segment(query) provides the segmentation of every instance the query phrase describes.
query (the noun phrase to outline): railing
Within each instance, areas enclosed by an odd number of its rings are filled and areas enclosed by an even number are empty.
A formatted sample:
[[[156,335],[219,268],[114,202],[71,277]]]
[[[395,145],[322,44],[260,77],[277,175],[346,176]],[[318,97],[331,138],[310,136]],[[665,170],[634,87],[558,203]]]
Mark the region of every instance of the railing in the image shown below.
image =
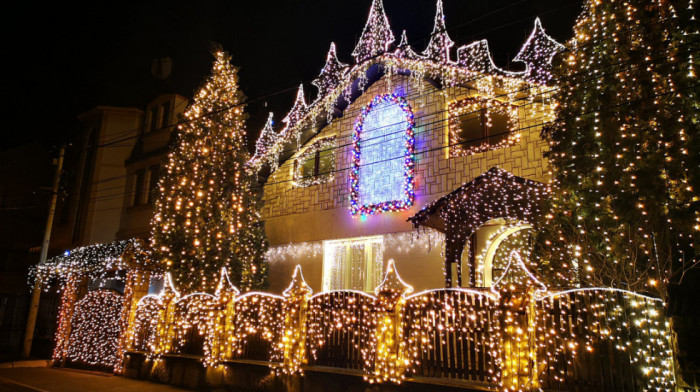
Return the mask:
[[[389,382],[410,378],[498,390],[616,391],[667,390],[673,386],[671,356],[661,302],[657,299],[613,289],[578,289],[553,292],[531,285],[493,290],[441,289],[408,295],[409,289],[391,270],[374,295],[353,291],[334,291],[311,295],[302,278],[295,278],[283,297],[262,293],[205,295],[201,294],[181,298],[174,296],[141,301],[137,310],[132,350],[147,350],[156,355],[181,354],[202,356],[205,365],[242,360],[264,361],[285,374],[299,374],[304,369],[324,368],[357,373],[372,381]],[[148,314],[159,319],[157,323],[145,322]]]
[[[175,323],[172,327],[174,332],[174,338],[170,346],[170,350],[166,350],[166,354],[176,354],[198,356],[204,356],[210,354],[214,343],[211,341],[214,339],[213,332],[214,327],[212,317],[213,314],[217,313],[215,297],[211,295],[202,293],[197,293],[185,297],[176,302],[173,310]]]
[[[408,351],[415,360],[415,365],[410,369],[415,376],[426,377],[449,378],[474,381],[488,382],[497,368],[492,352],[496,342],[496,333],[492,324],[495,318],[496,304],[492,293],[455,289],[442,289],[420,293],[407,299],[403,314],[404,336],[407,340]]]
[[[250,293],[235,299],[233,307],[233,314],[229,320],[229,341],[232,341],[231,349],[227,356],[228,359],[239,359],[265,361],[278,361],[281,357],[281,352],[278,343],[282,337],[282,328],[284,320],[283,305],[284,297],[263,293]]]
[[[314,366],[321,366],[360,370],[366,367],[372,359],[369,352],[372,345],[375,331],[374,327],[375,307],[376,297],[358,291],[333,291],[316,295],[309,300],[309,307],[307,323],[308,336],[307,343],[310,354],[309,365]]]
[[[657,300],[617,290],[597,289],[599,290],[572,291],[550,296],[536,303],[537,322],[545,333],[539,335],[538,358],[542,358],[540,372],[543,389],[582,391],[592,390],[601,391],[635,391],[642,387],[641,380],[648,379],[651,384],[659,388],[664,388],[656,378],[662,370],[658,366],[657,358],[670,358],[668,342],[660,333],[664,328],[660,304]]]

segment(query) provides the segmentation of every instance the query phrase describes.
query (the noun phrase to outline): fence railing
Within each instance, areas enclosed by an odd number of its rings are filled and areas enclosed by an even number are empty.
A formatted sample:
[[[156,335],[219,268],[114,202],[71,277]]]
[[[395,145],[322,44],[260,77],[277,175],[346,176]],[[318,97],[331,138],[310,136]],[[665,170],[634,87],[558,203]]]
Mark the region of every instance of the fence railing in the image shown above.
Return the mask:
[[[297,269],[292,283],[283,296],[261,293],[238,294],[235,290],[217,296],[197,295],[179,298],[172,289],[159,297],[145,297],[137,306],[130,349],[136,351],[148,351],[152,356],[185,354],[203,356],[205,365],[244,360],[267,362],[278,371],[290,374],[321,367],[360,373],[368,380],[378,382],[399,381],[405,378],[436,379],[485,387],[495,390],[630,391],[672,388],[673,378],[666,323],[660,300],[624,291],[600,288],[548,291],[532,286],[485,289],[440,289],[409,295],[411,289],[402,282],[391,263],[386,277],[374,295],[355,291],[333,291],[313,295]]]
[[[442,289],[418,294],[408,298],[402,315],[404,330],[404,336],[407,340],[407,348],[416,360],[411,370],[415,376],[447,378],[484,382],[489,381],[497,367],[492,351],[492,346],[497,343],[492,328],[495,318],[496,302],[489,291]]]

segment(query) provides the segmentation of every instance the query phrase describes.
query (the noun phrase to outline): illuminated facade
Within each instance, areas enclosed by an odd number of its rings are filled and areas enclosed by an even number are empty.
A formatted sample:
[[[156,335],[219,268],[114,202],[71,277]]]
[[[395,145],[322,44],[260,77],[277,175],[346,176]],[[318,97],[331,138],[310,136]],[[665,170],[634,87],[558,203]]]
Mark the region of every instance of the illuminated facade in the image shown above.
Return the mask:
[[[250,163],[252,170],[271,169],[264,188],[264,215],[269,242],[270,282],[272,292],[281,292],[294,266],[301,265],[313,290],[370,287],[375,283],[369,270],[393,257],[407,282],[419,289],[453,286],[472,287],[488,285],[489,279],[476,281],[468,276],[478,272],[465,267],[489,255],[485,265],[493,265],[492,259],[504,259],[504,251],[488,250],[483,246],[505,227],[520,224],[505,214],[482,223],[464,252],[445,263],[447,248],[443,230],[414,232],[408,218],[454,189],[496,167],[514,175],[546,184],[548,167],[543,155],[548,145],[540,137],[541,125],[551,120],[554,105],[548,73],[551,57],[563,48],[546,35],[538,19],[532,34],[526,41],[519,58],[526,64],[524,72],[509,72],[493,65],[485,40],[460,47],[453,56],[440,1],[436,13],[435,26],[429,47],[419,55],[407,43],[405,31],[397,45],[380,1],[374,2],[360,42],[353,53],[357,64],[347,65],[337,59],[336,46],[332,44],[323,69],[314,83],[319,89],[316,98],[306,99],[302,85],[292,109],[284,119],[282,129],[274,129],[270,120],[258,139],[256,153]],[[519,231],[518,237],[505,242],[522,242],[527,235]],[[491,276],[492,271],[477,274]]]

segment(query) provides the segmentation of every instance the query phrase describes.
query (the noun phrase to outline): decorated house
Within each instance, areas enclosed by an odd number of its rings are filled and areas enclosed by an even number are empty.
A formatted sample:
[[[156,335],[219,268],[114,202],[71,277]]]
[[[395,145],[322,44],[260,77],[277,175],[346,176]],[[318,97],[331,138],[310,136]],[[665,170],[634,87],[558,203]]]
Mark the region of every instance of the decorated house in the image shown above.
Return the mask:
[[[548,190],[547,142],[539,136],[543,126],[554,119],[556,83],[550,76],[551,59],[565,48],[546,34],[538,19],[514,61],[522,62],[522,71],[508,71],[493,64],[486,40],[456,48],[447,33],[441,0],[437,2],[434,28],[428,46],[420,53],[411,48],[405,31],[397,41],[380,0],[373,0],[367,22],[353,53],[354,65],[341,63],[332,43],[320,74],[313,82],[319,92],[308,102],[303,85],[279,128],[272,113],[261,131],[253,157],[239,165],[264,180],[262,217],[270,247],[266,255],[269,271],[267,292],[251,291],[251,285],[235,288],[225,267],[205,280],[216,289],[199,291],[186,287],[190,279],[204,275],[193,263],[214,264],[214,260],[191,259],[184,263],[185,279],[177,280],[157,267],[166,260],[143,260],[139,242],[124,243],[109,251],[105,267],[68,255],[47,267],[66,280],[54,360],[104,366],[126,375],[197,388],[228,387],[275,391],[325,389],[366,390],[366,383],[403,383],[409,391],[450,386],[472,390],[673,390],[673,364],[661,299],[613,288],[579,287],[576,281],[565,287],[550,287],[531,269],[530,240]],[[212,84],[206,84],[188,115],[199,120],[201,100],[232,96],[229,108],[209,111],[225,117],[213,128],[241,141],[236,74],[223,53],[217,52]],[[97,289],[92,299],[79,302],[74,283],[80,278],[111,269],[126,270],[124,294],[118,297]],[[204,195],[192,178],[177,179],[176,186],[193,199]],[[172,199],[173,211],[196,203],[179,196]],[[151,279],[164,276],[162,290],[148,290]],[[186,142],[199,143],[204,134],[191,131]],[[95,355],[86,342],[111,349]],[[114,310],[108,314],[94,310],[96,302]],[[84,335],[77,351],[69,343]],[[118,319],[120,328],[103,328]],[[215,179],[210,177],[207,185],[215,191]],[[206,145],[202,156],[215,155]],[[226,199],[240,204],[244,196]],[[257,211],[251,219],[259,230]],[[248,256],[262,249],[248,247]],[[244,224],[229,227],[232,234]],[[107,338],[94,331],[111,332]],[[234,115],[221,115],[232,107]]]
[[[269,242],[270,290],[282,292],[295,265],[301,265],[307,282],[315,291],[345,289],[370,292],[378,285],[387,260],[394,259],[405,280],[419,290],[443,287],[490,287],[495,271],[504,269],[514,245],[525,257],[526,245],[538,200],[544,194],[548,168],[543,154],[548,144],[539,137],[542,125],[552,120],[554,105],[549,73],[553,56],[564,48],[547,35],[538,20],[514,61],[522,63],[523,72],[506,71],[494,65],[485,39],[455,49],[447,32],[441,1],[437,3],[435,23],[428,47],[418,54],[410,45],[405,30],[399,41],[390,28],[381,1],[374,1],[366,26],[352,55],[356,63],[349,65],[339,62],[335,46],[332,42],[320,75],[313,82],[319,92],[308,104],[302,85],[292,108],[275,131],[273,113],[261,133],[251,165],[257,169],[265,164],[272,167],[264,188],[264,215]],[[474,210],[467,214],[447,214],[444,205]]]

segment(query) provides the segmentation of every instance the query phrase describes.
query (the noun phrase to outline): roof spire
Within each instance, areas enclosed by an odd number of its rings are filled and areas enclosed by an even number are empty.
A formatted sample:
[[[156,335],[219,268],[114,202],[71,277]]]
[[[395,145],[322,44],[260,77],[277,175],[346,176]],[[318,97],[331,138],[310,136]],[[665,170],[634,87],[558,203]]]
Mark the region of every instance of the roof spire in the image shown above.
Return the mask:
[[[360,63],[368,59],[379,55],[386,52],[389,46],[395,39],[386,16],[383,5],[382,0],[373,0],[370,11],[369,16],[358,43],[352,53],[356,63]]]
[[[394,54],[399,58],[404,59],[416,59],[420,57],[411,47],[408,42],[407,36],[406,34],[406,30],[403,30],[400,42]]]
[[[326,58],[325,64],[318,77],[311,83],[318,88],[318,97],[323,97],[337,86],[347,69],[348,65],[339,61],[336,54],[336,48],[335,43],[332,42]]]
[[[448,35],[445,23],[442,0],[438,0],[433,32],[432,31],[430,42],[422,54],[435,62],[446,63],[450,61],[450,48],[455,44]]]
[[[563,51],[565,47],[546,34],[539,18],[535,18],[534,28],[529,37],[516,56],[513,61],[521,62],[526,64],[526,76],[529,78],[539,82],[546,83],[551,79],[551,63],[554,56],[559,52]]]
[[[250,161],[262,158],[266,153],[268,151],[269,147],[273,145],[277,138],[277,135],[273,128],[274,121],[273,118],[273,112],[269,112],[268,118],[264,127],[261,131],[255,145],[255,154]]]
[[[293,106],[287,115],[282,121],[286,124],[286,129],[293,127],[305,114],[308,108],[304,97],[303,82],[299,87],[294,105]]]

